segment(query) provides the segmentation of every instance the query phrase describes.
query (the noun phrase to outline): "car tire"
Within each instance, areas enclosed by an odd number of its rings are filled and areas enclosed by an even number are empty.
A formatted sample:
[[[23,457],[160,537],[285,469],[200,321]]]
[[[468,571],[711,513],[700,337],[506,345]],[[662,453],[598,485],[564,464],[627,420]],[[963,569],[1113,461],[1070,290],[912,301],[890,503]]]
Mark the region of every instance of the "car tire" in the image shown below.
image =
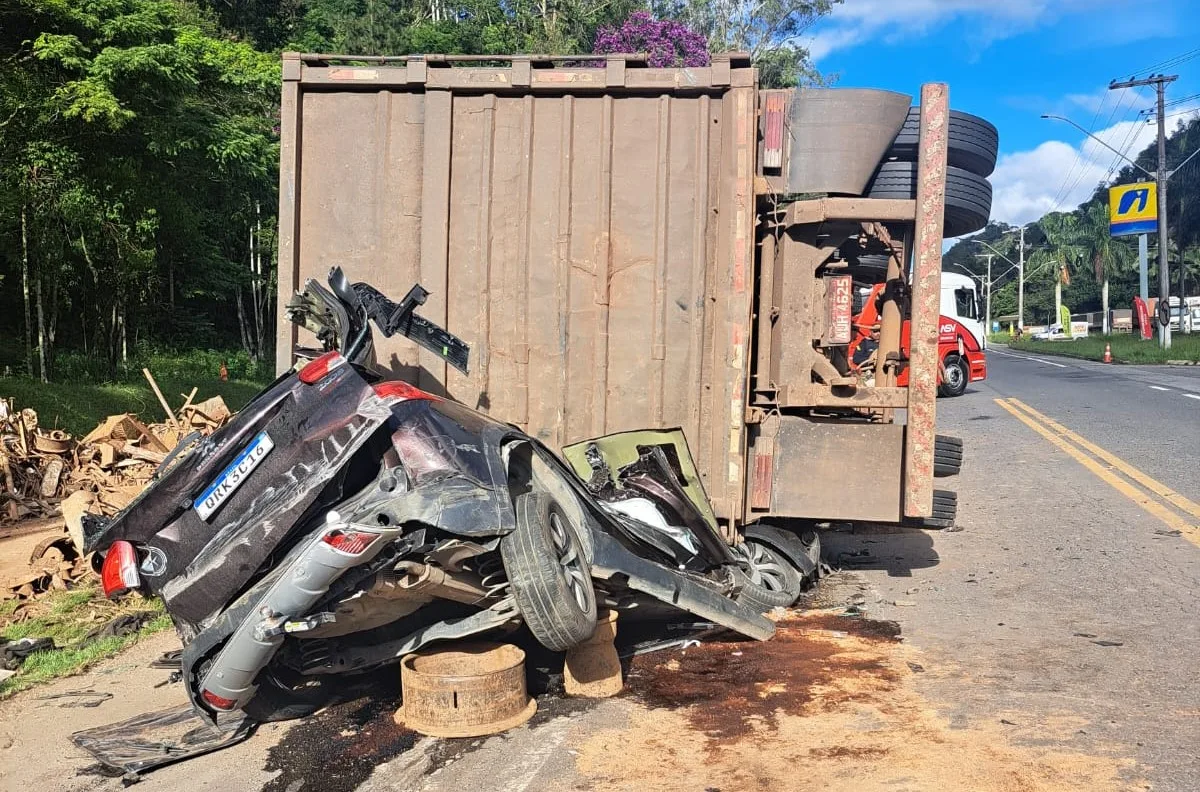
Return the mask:
[[[528,629],[542,645],[553,651],[565,651],[589,639],[596,628],[597,607],[590,569],[579,533],[583,529],[573,525],[557,502],[547,494],[535,491],[518,495],[515,500],[516,528],[500,541],[501,555],[515,601]]]
[[[777,607],[788,607],[796,601],[803,589],[803,581],[800,574],[784,556],[769,545],[752,540],[747,540],[733,547],[734,555],[738,558],[739,568],[743,579],[738,601],[752,606],[760,612],[767,612]]]
[[[982,177],[988,177],[995,169],[998,152],[998,132],[995,126],[986,120],[972,114],[951,110],[949,118],[947,150],[948,164],[953,167],[960,168]],[[917,159],[921,111],[919,107],[911,107],[904,124],[885,157],[912,161]]]
[[[986,178],[961,168],[947,167],[943,236],[948,238],[960,236],[980,230],[988,224],[992,203],[992,187]],[[916,199],[917,163],[906,161],[889,161],[882,164],[868,186],[866,197],[889,199]]]
[[[967,361],[957,354],[950,354],[945,358],[944,365],[945,372],[943,380],[938,389],[939,395],[946,397],[955,397],[960,396],[965,392],[970,379],[970,370]]]

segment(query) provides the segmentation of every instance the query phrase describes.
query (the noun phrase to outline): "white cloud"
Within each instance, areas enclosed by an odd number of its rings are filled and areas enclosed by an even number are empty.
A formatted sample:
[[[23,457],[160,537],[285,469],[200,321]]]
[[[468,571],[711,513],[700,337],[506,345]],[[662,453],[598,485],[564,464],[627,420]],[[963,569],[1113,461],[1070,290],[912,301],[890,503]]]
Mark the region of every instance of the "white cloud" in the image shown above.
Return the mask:
[[[992,42],[1030,30],[1042,23],[1079,11],[1097,12],[1097,5],[1115,4],[1119,0],[849,0],[843,4],[836,6],[828,19],[822,22],[811,38],[803,42],[816,61],[837,50],[849,48],[877,39],[890,43],[926,34],[957,17],[977,19],[977,34],[972,37],[972,43],[981,48]]]
[[[992,219],[1012,224],[1024,224],[1037,219],[1047,212],[1072,210],[1091,196],[1099,183],[1107,183],[1127,164],[1099,142],[1081,135],[1083,139],[1079,146],[1058,140],[1047,141],[1030,150],[1001,155],[991,179],[994,191]],[[1156,126],[1139,119],[1120,121],[1094,134],[1105,143],[1133,158],[1156,139]],[[1175,107],[1172,112],[1198,109],[1196,105]]]

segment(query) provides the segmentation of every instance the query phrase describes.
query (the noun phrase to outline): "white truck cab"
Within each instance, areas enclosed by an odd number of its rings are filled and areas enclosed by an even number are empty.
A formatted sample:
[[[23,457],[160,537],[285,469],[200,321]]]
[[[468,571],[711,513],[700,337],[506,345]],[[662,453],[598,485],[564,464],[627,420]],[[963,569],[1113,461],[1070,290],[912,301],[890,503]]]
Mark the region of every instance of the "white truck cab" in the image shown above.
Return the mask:
[[[975,279],[966,275],[943,271],[941,278],[941,292],[940,313],[943,319],[952,319],[973,336],[980,349],[986,349],[986,331]]]

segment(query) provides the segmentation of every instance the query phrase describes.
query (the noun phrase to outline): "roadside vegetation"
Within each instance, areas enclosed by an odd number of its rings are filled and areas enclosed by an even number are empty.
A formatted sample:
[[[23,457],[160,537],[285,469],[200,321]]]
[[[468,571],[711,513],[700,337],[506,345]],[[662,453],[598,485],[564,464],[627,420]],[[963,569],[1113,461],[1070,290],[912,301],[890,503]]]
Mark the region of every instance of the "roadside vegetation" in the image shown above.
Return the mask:
[[[1127,334],[1089,336],[1079,340],[1038,341],[1027,338],[1019,340],[1005,338],[1002,342],[1014,349],[1038,353],[1102,361],[1106,344],[1110,345],[1114,363],[1164,364],[1170,361],[1200,361],[1200,335],[1173,334],[1171,349],[1165,350],[1160,347],[1156,338],[1144,340],[1139,336]]]
[[[197,388],[196,402],[219,394],[231,410],[238,410],[274,376],[265,364],[253,362],[242,350],[228,353],[194,349],[186,353],[159,353],[139,355],[114,372],[107,372],[94,361],[80,354],[64,354],[57,360],[61,376],[48,384],[23,376],[0,377],[0,398],[12,398],[15,409],[32,408],[38,413],[41,425],[49,429],[63,429],[78,437],[87,433],[109,415],[127,412],[138,414],[146,421],[160,421],[163,417],[162,409],[141,372],[142,367],[149,368],[170,404],[177,408],[193,387]],[[228,380],[220,380],[221,364],[226,366]]]
[[[171,628],[171,623],[159,600],[130,596],[115,604],[102,596],[97,581],[70,591],[55,592],[33,602],[0,601],[0,640],[12,641],[28,638],[52,638],[56,648],[31,654],[20,667],[16,675],[0,683],[0,699],[54,679],[80,673],[96,662],[113,656],[145,636]],[[138,630],[128,635],[88,638],[88,634],[115,618],[140,612],[151,614]]]
[[[1051,212],[1025,226],[1025,270],[1024,321],[1033,325],[1056,324],[1056,290],[1072,315],[1109,309],[1130,311],[1139,289],[1138,240],[1136,236],[1112,237],[1108,212],[1108,182],[1098,184],[1090,198],[1073,210]],[[1019,311],[1017,265],[1020,259],[1018,227],[995,221],[977,234],[959,240],[943,255],[943,266],[949,271],[967,272],[984,280],[988,274],[987,254],[992,254],[992,317],[1006,316],[1005,325]],[[1200,169],[1188,166],[1172,178],[1167,215],[1171,218],[1169,248],[1170,295],[1200,296]],[[1182,163],[1200,148],[1200,115],[1180,114],[1181,118],[1171,121],[1166,146],[1167,163]],[[1159,293],[1157,234],[1150,235],[1149,279],[1152,294]],[[1144,180],[1144,173],[1127,164],[1113,176],[1112,185],[1123,185]],[[1150,171],[1157,167],[1157,146],[1152,143],[1134,157],[1140,167]]]

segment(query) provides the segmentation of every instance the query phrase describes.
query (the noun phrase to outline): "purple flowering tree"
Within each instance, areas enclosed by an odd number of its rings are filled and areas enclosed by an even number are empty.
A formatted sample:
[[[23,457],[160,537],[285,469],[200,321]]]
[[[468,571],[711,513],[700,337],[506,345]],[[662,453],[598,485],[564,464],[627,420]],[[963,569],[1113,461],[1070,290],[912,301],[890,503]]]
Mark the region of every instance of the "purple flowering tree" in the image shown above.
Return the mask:
[[[695,67],[709,65],[710,57],[705,36],[680,22],[654,19],[649,12],[639,11],[630,15],[619,28],[601,27],[595,38],[594,52],[598,54],[621,53],[647,53],[649,67],[672,67],[676,66]]]

